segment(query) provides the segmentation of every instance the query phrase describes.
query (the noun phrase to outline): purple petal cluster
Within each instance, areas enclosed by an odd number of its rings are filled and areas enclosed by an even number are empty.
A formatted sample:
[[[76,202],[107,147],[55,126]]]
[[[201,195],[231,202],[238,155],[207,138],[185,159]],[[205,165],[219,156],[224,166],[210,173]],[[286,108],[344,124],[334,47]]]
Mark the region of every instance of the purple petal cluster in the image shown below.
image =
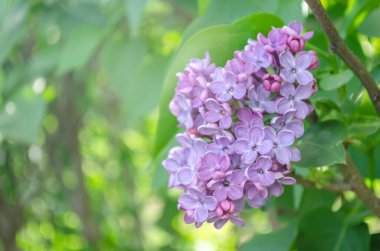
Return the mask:
[[[183,72],[177,74],[178,82],[174,97],[170,104],[170,110],[177,118],[180,126],[186,130],[175,138],[181,145],[171,149],[163,165],[170,174],[169,187],[183,190],[178,206],[179,210],[185,211],[184,221],[199,227],[205,222],[214,223],[215,228],[220,228],[228,221],[243,227],[244,223],[239,214],[247,205],[253,208],[263,207],[270,196],[280,196],[284,190],[283,185],[295,184],[295,180],[287,175],[290,171],[292,162],[299,161],[301,157],[298,149],[292,146],[296,139],[301,137],[304,132],[303,120],[313,109],[308,100],[316,91],[316,82],[311,72],[320,65],[315,51],[304,51],[306,41],[312,38],[313,32],[302,33],[303,25],[295,20],[288,25],[281,28],[273,28],[266,38],[261,32],[256,40],[249,40],[243,51],[235,51],[233,59],[227,61],[224,67],[216,67],[207,52],[204,59],[192,59]]]

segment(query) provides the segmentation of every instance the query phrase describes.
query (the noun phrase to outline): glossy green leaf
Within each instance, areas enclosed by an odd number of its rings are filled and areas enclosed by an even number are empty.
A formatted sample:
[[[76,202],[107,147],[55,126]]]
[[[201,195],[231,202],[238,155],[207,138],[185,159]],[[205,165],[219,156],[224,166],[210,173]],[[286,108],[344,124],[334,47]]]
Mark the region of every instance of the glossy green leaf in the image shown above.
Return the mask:
[[[323,78],[322,79],[319,83],[319,85],[323,90],[327,90],[328,91],[336,89],[342,86],[351,80],[353,76],[353,73],[349,70],[345,70],[343,71],[333,75],[328,75]]]
[[[261,251],[288,251],[291,247],[297,235],[298,230],[297,225],[290,223],[288,226],[280,230],[272,232],[268,234],[263,234],[257,235],[247,242],[243,244],[239,250],[242,251],[260,250]]]
[[[346,126],[342,123],[335,120],[330,120],[332,121],[327,121],[313,125],[310,129],[306,131],[303,137],[297,141],[295,145],[301,152],[301,161],[297,162],[297,166],[304,167],[315,167],[326,166],[338,163],[345,163],[345,151],[343,146],[341,142],[347,137],[347,130]]]
[[[177,130],[177,122],[175,118],[170,112],[168,107],[173,95],[177,81],[175,74],[182,71],[191,58],[204,58],[204,54],[207,50],[211,56],[211,60],[219,66],[224,65],[228,59],[232,58],[234,50],[242,50],[248,39],[248,38],[255,37],[259,31],[265,33],[270,30],[272,26],[282,26],[281,19],[269,14],[255,14],[250,16],[246,17],[231,25],[221,25],[205,29],[197,33],[188,40],[180,49],[172,61],[165,78],[164,85],[160,107],[160,117],[158,122],[158,126],[156,140],[153,155],[157,155],[174,135]]]
[[[361,116],[357,118],[356,118],[352,121],[350,123],[348,127],[348,131],[350,135],[357,136],[367,136],[372,134],[379,130],[380,126],[380,119],[379,117],[369,116]]]
[[[298,250],[319,251],[324,251],[328,250],[335,251],[346,251],[369,250],[370,238],[368,227],[365,223],[362,223],[357,225],[351,226],[346,222],[344,217],[340,214],[331,212],[331,210],[327,208],[319,208],[308,213],[301,218],[299,226],[299,234],[297,240],[297,244]]]

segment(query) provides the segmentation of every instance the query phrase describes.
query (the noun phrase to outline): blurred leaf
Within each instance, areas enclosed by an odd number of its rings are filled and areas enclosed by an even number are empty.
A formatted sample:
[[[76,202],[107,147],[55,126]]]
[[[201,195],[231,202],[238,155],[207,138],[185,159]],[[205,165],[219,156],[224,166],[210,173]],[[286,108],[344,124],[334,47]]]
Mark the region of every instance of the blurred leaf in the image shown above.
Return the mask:
[[[358,136],[367,136],[372,134],[376,132],[380,127],[380,119],[379,117],[369,116],[361,116],[354,119],[354,120],[349,123],[348,129],[349,135]]]
[[[199,16],[202,16],[205,12],[209,5],[211,1],[212,0],[197,0],[198,6],[198,12]]]
[[[297,246],[299,250],[318,251],[324,251],[328,250],[337,251],[346,251],[369,250],[370,238],[367,225],[364,223],[354,226],[349,225],[341,214],[331,212],[331,210],[326,208],[319,208],[310,212],[300,219],[299,234],[297,240]]]
[[[306,214],[309,212],[319,208],[331,208],[336,198],[336,194],[333,193],[315,189],[304,189],[304,190],[299,208],[299,213],[302,215]]]
[[[33,95],[32,93],[28,93],[25,95],[19,95],[6,104],[6,108],[0,112],[0,132],[6,139],[28,144],[36,141],[39,132],[40,132],[42,120],[45,112],[45,103],[41,95]]]
[[[263,251],[288,251],[291,247],[297,235],[298,230],[296,224],[290,223],[288,226],[280,230],[272,232],[268,234],[263,234],[255,235],[252,239],[247,242],[243,244],[239,250],[242,251],[258,250]]]
[[[345,70],[343,71],[332,75],[328,75],[325,77],[319,82],[319,86],[324,90],[330,91],[338,88],[350,81],[353,76],[353,73],[350,71],[352,70]]]
[[[140,22],[143,12],[144,8],[146,4],[147,0],[125,0],[126,15],[128,20],[131,31],[131,34],[135,36],[136,35],[138,34]]]
[[[370,251],[379,251],[380,243],[380,233],[376,233],[378,234],[372,234],[371,237],[370,247]]]
[[[4,14],[0,16],[0,64],[1,66],[10,51],[18,40],[22,38],[23,34],[25,34],[27,28],[24,23],[28,8],[26,3],[21,4],[15,4],[11,10],[7,10]]]
[[[55,65],[56,66],[59,59],[59,48],[56,46],[50,46],[48,47],[43,49],[35,52],[30,60],[29,59],[28,66],[28,73],[29,77],[36,77],[42,75],[43,75],[54,69]]]
[[[95,26],[79,26],[71,32],[69,36],[62,49],[61,54],[59,59],[57,73],[60,75],[68,71],[79,69],[83,67],[88,61],[94,52],[96,48],[99,44],[103,36],[104,31]]]
[[[308,130],[306,132],[304,136],[296,142],[295,146],[301,151],[301,161],[297,163],[297,166],[304,167],[315,167],[326,166],[338,163],[345,163],[345,151],[343,146],[341,143],[347,136],[347,129],[344,124],[336,120],[332,120],[319,123],[314,125]]]
[[[224,65],[226,61],[232,57],[235,50],[242,49],[250,37],[255,37],[258,32],[268,32],[272,26],[282,26],[281,20],[274,16],[269,14],[254,14],[244,18],[231,25],[222,25],[208,28],[197,33],[188,40],[179,50],[177,54],[173,59],[166,74],[160,107],[160,115],[153,154],[155,156],[160,152],[177,131],[177,123],[175,118],[171,114],[168,108],[169,103],[173,96],[176,83],[177,83],[175,73],[182,71],[191,58],[204,57],[204,54],[207,50],[211,56],[211,60],[218,65]]]
[[[380,19],[380,8],[374,10],[361,24],[358,28],[359,31],[366,35],[370,37],[380,37],[380,30],[378,27],[379,24],[378,23]]]

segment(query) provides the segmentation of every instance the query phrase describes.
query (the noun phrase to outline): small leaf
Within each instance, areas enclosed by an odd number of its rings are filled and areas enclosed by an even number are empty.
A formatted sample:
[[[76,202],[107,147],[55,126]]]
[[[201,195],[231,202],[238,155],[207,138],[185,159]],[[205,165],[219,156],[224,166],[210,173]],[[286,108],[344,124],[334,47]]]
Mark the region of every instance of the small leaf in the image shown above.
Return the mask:
[[[282,26],[282,21],[275,16],[268,14],[255,14],[250,16],[246,17],[231,25],[221,25],[205,29],[197,33],[193,36],[181,47],[170,65],[165,78],[160,107],[160,114],[156,136],[155,146],[153,152],[153,156],[156,156],[165,146],[175,134],[177,130],[177,122],[175,118],[170,112],[168,107],[170,101],[173,97],[174,92],[177,81],[175,73],[182,71],[191,58],[203,58],[206,51],[210,53],[212,61],[219,65],[224,65],[228,59],[232,59],[234,50],[241,50],[244,46],[249,38],[256,37],[258,32],[268,32],[272,26]]]
[[[257,250],[264,251],[287,251],[291,248],[292,244],[296,237],[298,232],[297,225],[291,222],[288,226],[278,231],[272,232],[268,234],[262,234],[254,236],[252,239],[242,245],[242,247],[238,250],[243,251]]]
[[[331,75],[328,75],[323,78],[322,79],[319,84],[319,85],[323,90],[327,90],[328,91],[336,89],[342,86],[348,82],[350,81],[353,76],[353,74],[350,70],[346,70],[339,73]]]
[[[366,35],[370,37],[380,37],[380,30],[378,27],[378,23],[380,19],[380,8],[379,8],[375,10],[361,23],[361,24],[358,28],[359,31]]]
[[[297,166],[304,167],[315,167],[326,166],[338,163],[345,163],[345,151],[343,146],[341,143],[347,136],[347,129],[345,125],[340,122],[335,120],[327,121],[317,124],[313,125],[310,129],[306,131],[305,135],[297,141],[295,146],[301,151],[301,161],[297,163]]]
[[[357,136],[367,136],[372,134],[379,130],[380,126],[380,119],[379,117],[369,116],[361,116],[351,121],[351,122],[348,127],[348,131],[350,135]]]

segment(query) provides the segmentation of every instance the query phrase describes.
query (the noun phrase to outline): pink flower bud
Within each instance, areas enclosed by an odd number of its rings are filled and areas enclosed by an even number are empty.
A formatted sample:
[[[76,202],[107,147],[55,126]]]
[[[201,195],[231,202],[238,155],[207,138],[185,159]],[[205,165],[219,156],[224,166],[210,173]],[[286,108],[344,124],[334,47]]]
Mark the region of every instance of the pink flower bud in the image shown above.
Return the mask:
[[[319,67],[319,60],[317,56],[317,53],[314,51],[310,51],[311,57],[311,63],[308,69],[313,70]]]
[[[303,50],[305,44],[304,39],[298,36],[289,36],[287,40],[287,44],[289,47],[291,52],[294,54]]]
[[[263,78],[263,85],[264,89],[265,89],[270,92],[274,93],[278,92],[281,86],[281,80],[280,76],[276,74],[271,75],[269,74],[265,74]]]

